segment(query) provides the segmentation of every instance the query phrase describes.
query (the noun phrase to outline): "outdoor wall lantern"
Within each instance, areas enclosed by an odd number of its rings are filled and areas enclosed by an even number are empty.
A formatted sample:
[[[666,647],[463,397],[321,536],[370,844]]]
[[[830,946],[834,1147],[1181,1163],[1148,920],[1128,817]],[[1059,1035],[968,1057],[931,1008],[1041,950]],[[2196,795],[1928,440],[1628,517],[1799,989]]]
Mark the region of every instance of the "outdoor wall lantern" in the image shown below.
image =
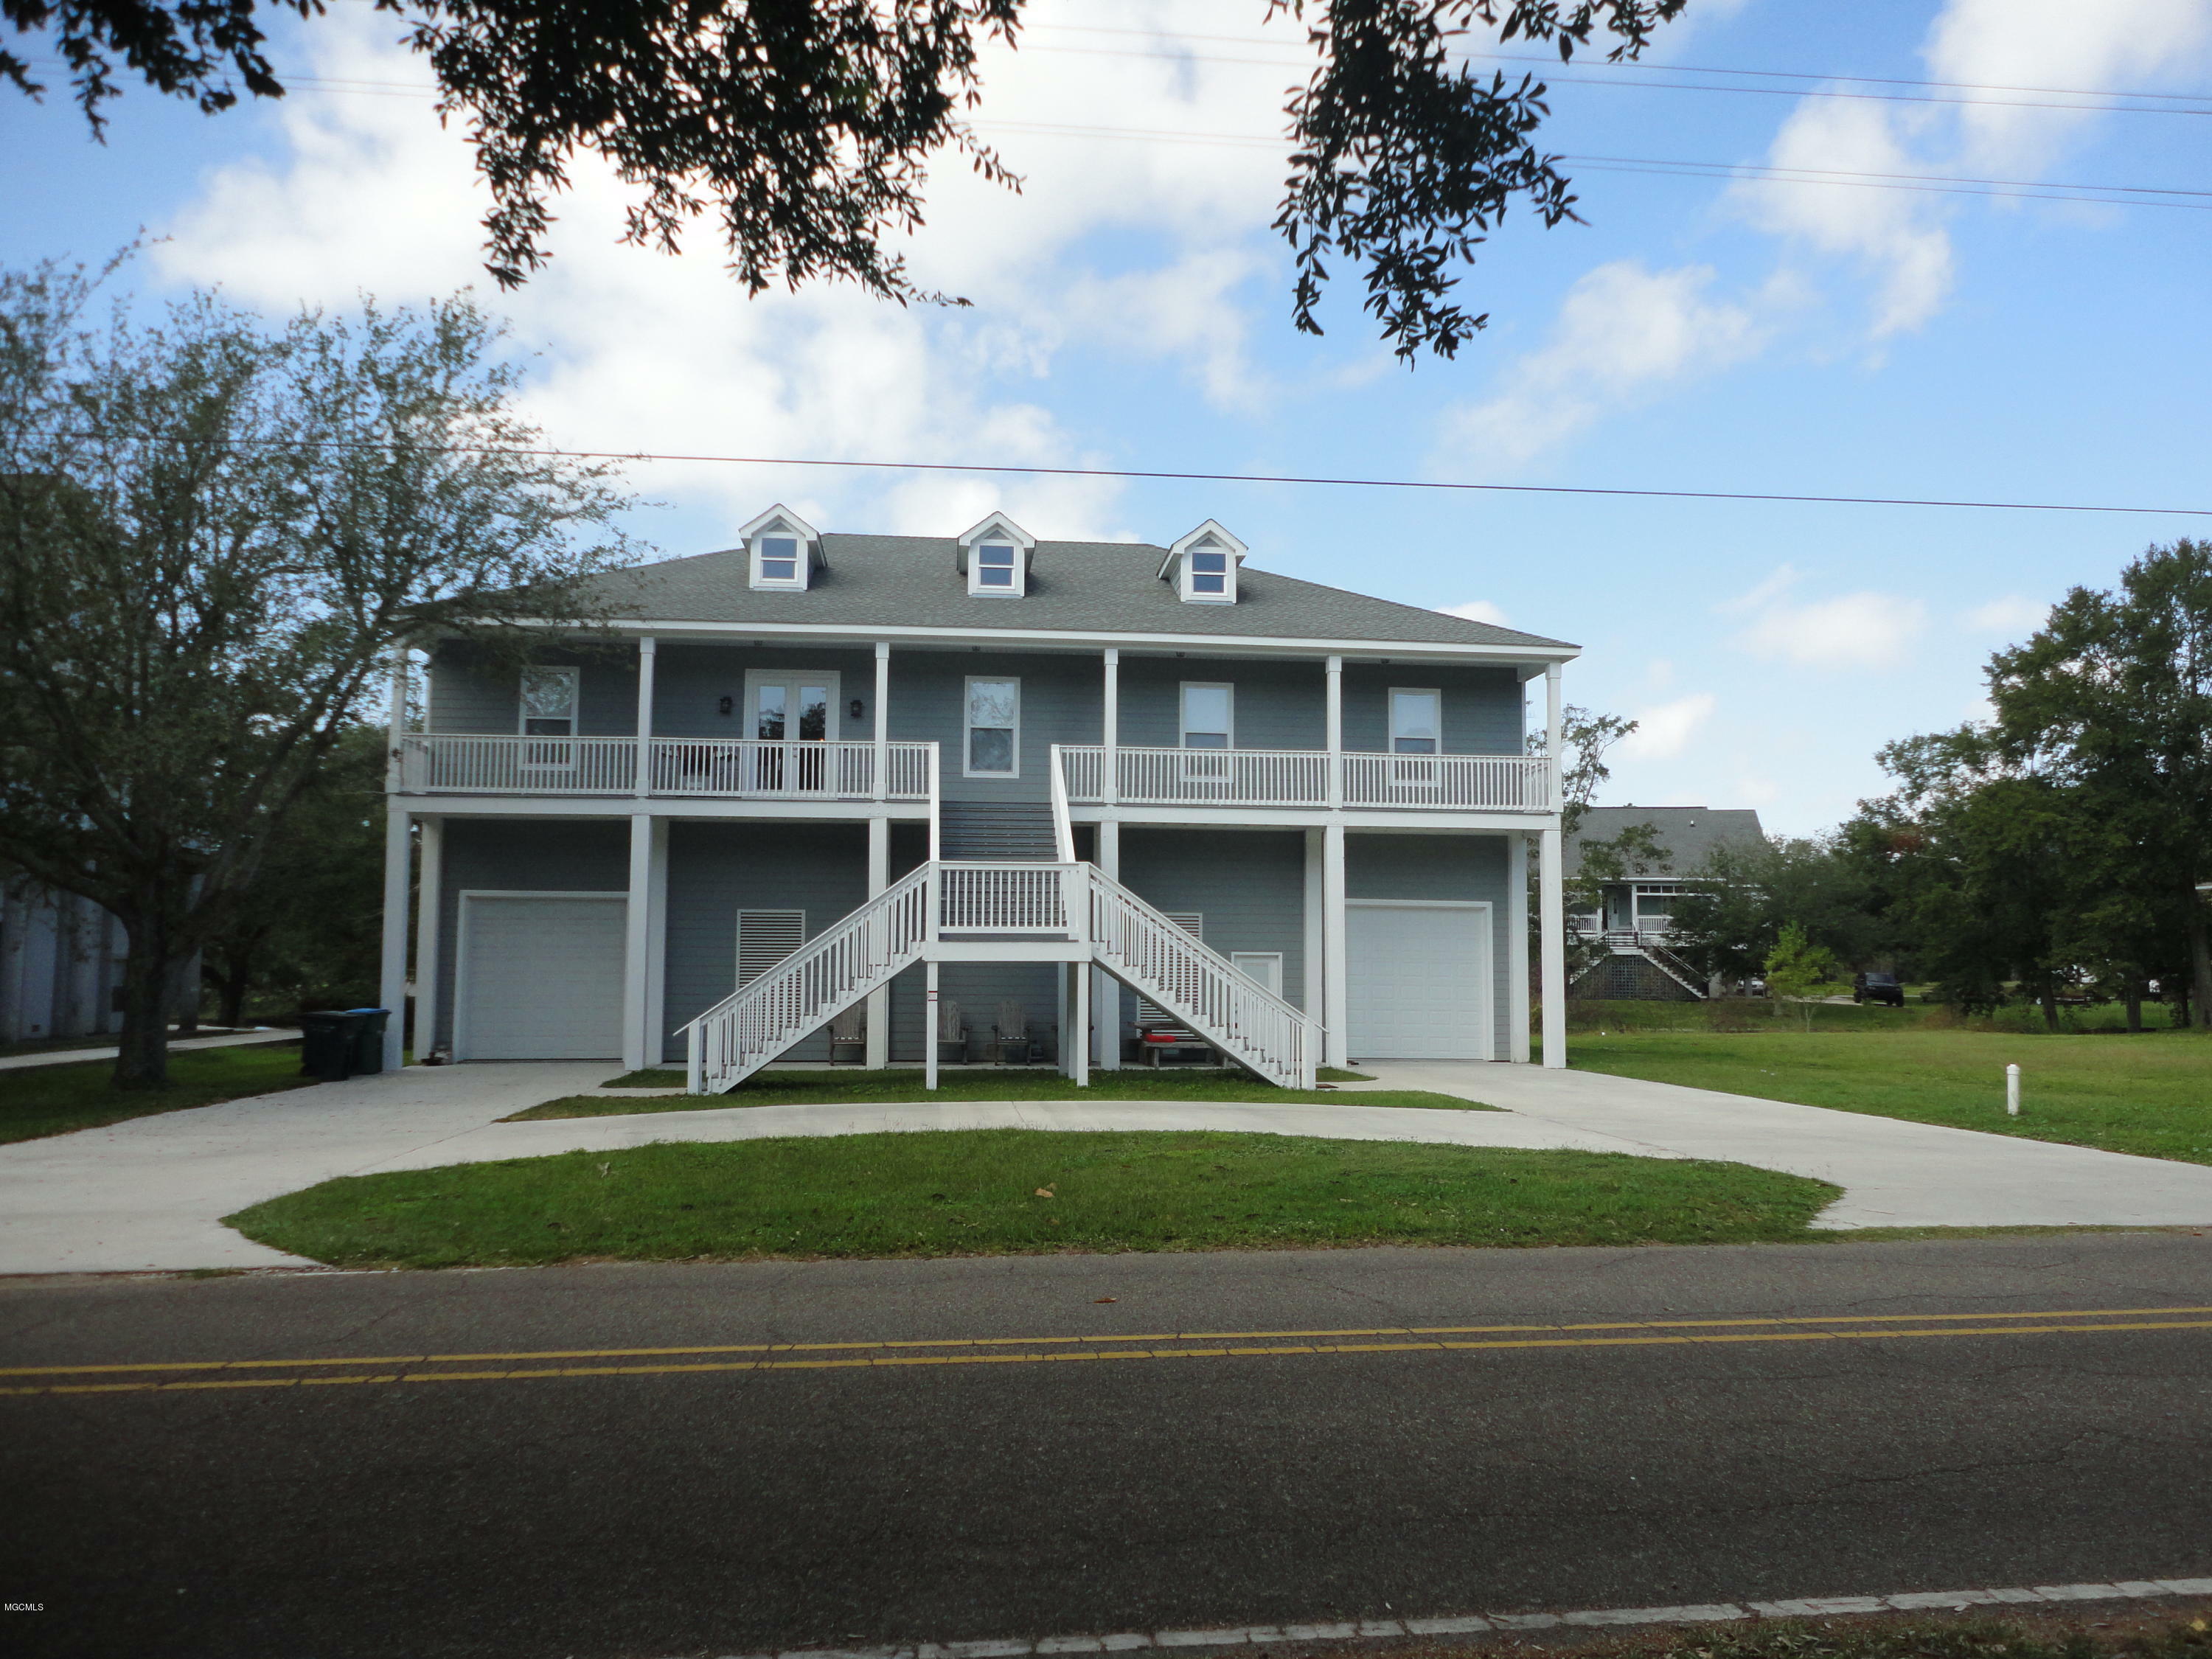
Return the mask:
[[[734,702],[732,696],[724,694],[718,700],[717,707],[719,714],[727,717],[734,713]]]
[[[856,721],[865,716],[865,704],[862,699],[855,697],[848,702],[848,715]]]

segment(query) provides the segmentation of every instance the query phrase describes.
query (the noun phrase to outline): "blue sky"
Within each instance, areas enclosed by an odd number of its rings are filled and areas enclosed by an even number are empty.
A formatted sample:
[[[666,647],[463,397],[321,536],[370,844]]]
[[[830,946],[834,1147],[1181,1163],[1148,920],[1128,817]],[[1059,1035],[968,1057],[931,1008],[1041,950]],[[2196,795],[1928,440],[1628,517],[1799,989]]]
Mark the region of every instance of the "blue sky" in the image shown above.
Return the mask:
[[[303,82],[286,102],[210,118],[134,92],[98,147],[64,100],[0,96],[0,258],[100,257],[142,230],[156,238],[138,277],[154,293],[211,283],[259,309],[416,299],[473,283],[534,354],[530,407],[554,440],[582,447],[2208,507],[2206,210],[1592,170],[1577,173],[1586,227],[1508,221],[1468,282],[1493,323],[1454,362],[1398,368],[1343,291],[1318,342],[1288,326],[1286,260],[1267,230],[1283,167],[1279,109],[1301,58],[1297,29],[1261,23],[1261,0],[1057,0],[1035,6],[1023,50],[991,59],[980,127],[1028,181],[1013,197],[944,165],[912,258],[924,279],[975,299],[972,311],[896,310],[834,289],[748,302],[723,274],[709,227],[679,260],[617,246],[621,191],[587,167],[563,210],[552,267],[519,295],[499,295],[477,264],[481,197],[463,143],[439,129],[394,21],[349,0],[325,23],[280,31],[273,57]],[[2212,531],[2205,518],[2043,514],[657,465],[636,468],[636,532],[669,556],[705,550],[777,498],[831,529],[953,533],[1000,505],[1038,535],[1170,538],[1212,515],[1250,544],[1257,564],[1426,606],[1466,606],[1587,647],[1569,672],[1571,699],[1645,722],[1618,757],[1611,800],[1758,806],[1772,829],[1815,831],[1883,786],[1872,754],[1885,741],[1971,716],[1984,660],[2074,583],[2104,585],[2145,544]],[[1640,70],[1581,64],[1554,84],[1547,146],[1566,155],[2182,190],[2203,187],[2212,124],[2212,10],[2196,0],[1695,0]],[[2194,113],[2154,112],[2144,100],[1883,85],[1881,82],[2198,95]]]

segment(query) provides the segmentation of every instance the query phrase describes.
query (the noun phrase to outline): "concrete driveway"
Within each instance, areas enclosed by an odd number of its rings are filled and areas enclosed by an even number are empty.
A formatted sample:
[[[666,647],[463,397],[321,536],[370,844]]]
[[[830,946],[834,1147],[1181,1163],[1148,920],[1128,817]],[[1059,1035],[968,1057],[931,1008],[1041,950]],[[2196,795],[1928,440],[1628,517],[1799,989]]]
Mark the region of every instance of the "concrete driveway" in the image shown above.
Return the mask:
[[[2212,1169],[1603,1076],[1473,1063],[1404,1062],[1379,1065],[1374,1086],[1431,1090],[1504,1109],[1488,1112],[1362,1106],[1352,1087],[1340,1105],[1078,1100],[740,1108],[506,1124],[496,1119],[550,1097],[591,1091],[617,1068],[608,1061],[416,1067],[0,1147],[0,1274],[308,1265],[243,1238],[219,1221],[240,1207],[339,1176],[679,1140],[984,1127],[1051,1130],[1211,1129],[1475,1146],[1573,1149],[1740,1162],[1835,1182],[1846,1194],[1815,1224],[1835,1229],[1915,1225],[2150,1225],[2212,1224]]]

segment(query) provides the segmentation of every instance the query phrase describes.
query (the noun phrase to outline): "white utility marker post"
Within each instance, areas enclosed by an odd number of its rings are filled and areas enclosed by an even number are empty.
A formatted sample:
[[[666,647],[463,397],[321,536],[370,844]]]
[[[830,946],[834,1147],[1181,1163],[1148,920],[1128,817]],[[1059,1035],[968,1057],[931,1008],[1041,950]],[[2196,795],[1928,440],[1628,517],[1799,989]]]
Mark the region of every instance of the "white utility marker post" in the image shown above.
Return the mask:
[[[888,697],[890,647],[889,642],[878,641],[874,647],[873,771],[873,798],[881,804],[888,793]],[[869,994],[865,1002],[865,1066],[869,1069],[884,1069],[889,1063],[890,1006],[888,984]],[[889,819],[881,808],[868,825],[868,895],[872,900],[889,886]]]
[[[407,648],[403,646],[393,653],[388,713],[388,749],[386,781],[387,821],[385,854],[380,1000],[390,1012],[384,1036],[383,1065],[387,1071],[401,1067],[405,1051],[409,883],[410,856],[410,816],[401,805],[402,769],[400,750],[405,734],[409,666]]]
[[[2014,1062],[2006,1066],[2006,1109],[2008,1117],[2017,1117],[2021,1114],[2021,1066]]]
[[[1563,1069],[1566,1066],[1563,864],[1563,839],[1559,816],[1563,810],[1562,693],[1560,665],[1553,664],[1547,667],[1547,743],[1553,824],[1541,832],[1540,852],[1540,905],[1542,1042],[1542,1066],[1548,1069]]]

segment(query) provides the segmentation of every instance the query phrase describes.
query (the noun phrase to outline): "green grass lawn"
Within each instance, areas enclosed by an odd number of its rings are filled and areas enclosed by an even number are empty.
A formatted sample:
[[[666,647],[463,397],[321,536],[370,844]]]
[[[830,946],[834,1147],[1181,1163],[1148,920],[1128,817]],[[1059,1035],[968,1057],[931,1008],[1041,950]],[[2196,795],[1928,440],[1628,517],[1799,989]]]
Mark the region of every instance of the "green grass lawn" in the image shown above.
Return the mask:
[[[434,1267],[607,1260],[921,1257],[942,1255],[1376,1245],[1686,1244],[1797,1239],[1838,1189],[1822,1182],[1737,1165],[1580,1152],[1480,1149],[1213,1133],[1075,1133],[989,1130],[673,1144],[335,1179],[225,1218],[248,1238],[336,1266]]]
[[[299,1086],[313,1080],[299,1076],[300,1048],[295,1039],[289,1043],[241,1046],[171,1053],[168,1064],[170,1086],[158,1091],[118,1091],[111,1086],[113,1062],[106,1060],[0,1072],[0,1143],[28,1139]]]
[[[1496,1109],[1455,1097],[1426,1092],[1385,1091],[1351,1092],[1288,1091],[1237,1074],[1207,1068],[1093,1070],[1090,1087],[1079,1091],[1066,1077],[1048,1070],[944,1071],[934,1096],[926,1091],[921,1069],[869,1071],[857,1067],[821,1071],[773,1070],[758,1073],[727,1094],[699,1096],[567,1097],[524,1109],[502,1121],[802,1103],[852,1103],[1026,1099],[1163,1099],[1272,1103],[1347,1103],[1480,1110]],[[633,1073],[609,1085],[682,1087],[682,1073]],[[670,1077],[668,1084],[643,1084],[637,1079]],[[1342,1079],[1360,1079],[1363,1073],[1338,1073]]]
[[[2024,1034],[1924,1026],[1886,1029],[1870,1021],[1856,1030],[1780,1026],[1747,1033],[1631,1030],[1571,1036],[1570,1063],[1574,1068],[2172,1159],[2212,1164],[2212,1041],[2195,1031],[2156,1030],[2137,1035]],[[2022,1116],[2009,1120],[2004,1113],[2004,1068],[2008,1062],[2022,1066]]]

